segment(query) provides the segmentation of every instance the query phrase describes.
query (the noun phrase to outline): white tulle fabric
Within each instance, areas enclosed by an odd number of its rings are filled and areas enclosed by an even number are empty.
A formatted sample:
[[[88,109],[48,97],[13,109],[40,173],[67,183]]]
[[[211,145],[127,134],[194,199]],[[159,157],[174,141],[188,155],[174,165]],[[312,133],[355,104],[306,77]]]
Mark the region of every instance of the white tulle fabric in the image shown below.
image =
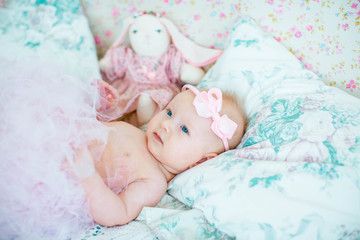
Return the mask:
[[[66,239],[72,234],[90,226],[93,222],[89,214],[84,194],[78,182],[62,169],[62,162],[71,159],[74,153],[73,149],[81,145],[87,144],[93,139],[99,139],[105,143],[108,134],[104,127],[96,118],[95,104],[97,99],[97,87],[73,77],[62,75],[58,69],[49,67],[47,63],[40,63],[33,60],[17,62],[11,62],[0,59],[1,72],[0,77],[0,145],[0,239]]]

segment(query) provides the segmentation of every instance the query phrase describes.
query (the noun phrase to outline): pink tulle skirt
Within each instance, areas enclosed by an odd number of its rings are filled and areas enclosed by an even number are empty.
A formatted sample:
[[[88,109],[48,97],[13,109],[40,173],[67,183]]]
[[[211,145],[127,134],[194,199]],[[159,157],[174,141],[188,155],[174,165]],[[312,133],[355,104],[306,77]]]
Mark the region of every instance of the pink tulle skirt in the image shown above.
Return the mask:
[[[34,63],[33,58],[31,61],[11,62],[0,59],[1,72],[0,77],[0,210],[0,239],[64,239],[94,224],[89,214],[84,193],[78,182],[62,169],[64,161],[71,160],[77,146],[87,144],[93,139],[101,139],[104,143],[107,138],[107,130],[96,118],[95,106],[98,94],[97,87],[73,77],[62,75],[60,70],[49,67],[47,63]]]

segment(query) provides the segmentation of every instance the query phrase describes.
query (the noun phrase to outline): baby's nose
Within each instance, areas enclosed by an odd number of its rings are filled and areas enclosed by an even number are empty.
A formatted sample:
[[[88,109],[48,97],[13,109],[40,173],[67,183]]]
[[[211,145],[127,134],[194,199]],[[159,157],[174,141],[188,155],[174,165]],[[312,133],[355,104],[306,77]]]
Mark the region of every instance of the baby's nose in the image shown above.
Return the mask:
[[[163,120],[161,123],[161,126],[166,133],[170,132],[171,128],[171,119],[165,119],[167,120]]]

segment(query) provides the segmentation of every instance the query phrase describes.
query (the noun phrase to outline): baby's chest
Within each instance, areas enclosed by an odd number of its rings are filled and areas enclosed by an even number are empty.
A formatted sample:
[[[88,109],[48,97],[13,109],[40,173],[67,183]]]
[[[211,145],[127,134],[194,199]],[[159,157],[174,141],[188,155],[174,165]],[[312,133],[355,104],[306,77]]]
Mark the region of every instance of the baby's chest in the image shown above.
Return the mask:
[[[111,149],[107,149],[104,153],[102,158],[100,162],[96,163],[96,169],[107,185],[113,192],[118,193],[124,190],[129,184],[145,177],[142,169],[147,168],[147,164],[145,160],[143,155],[139,149],[134,149],[130,146],[124,146]]]

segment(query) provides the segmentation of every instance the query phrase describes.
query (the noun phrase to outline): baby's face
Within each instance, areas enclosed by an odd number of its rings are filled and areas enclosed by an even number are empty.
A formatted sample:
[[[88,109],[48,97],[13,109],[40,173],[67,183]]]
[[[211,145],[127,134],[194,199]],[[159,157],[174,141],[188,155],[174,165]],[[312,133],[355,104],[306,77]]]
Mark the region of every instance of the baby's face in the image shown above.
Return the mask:
[[[219,153],[223,151],[224,147],[222,141],[211,131],[211,119],[200,117],[192,104],[195,96],[191,91],[184,91],[177,95],[168,105],[165,109],[152,118],[147,128],[148,149],[156,159],[160,162],[171,172],[175,174],[182,172],[195,164],[201,159],[213,156],[213,153]]]

